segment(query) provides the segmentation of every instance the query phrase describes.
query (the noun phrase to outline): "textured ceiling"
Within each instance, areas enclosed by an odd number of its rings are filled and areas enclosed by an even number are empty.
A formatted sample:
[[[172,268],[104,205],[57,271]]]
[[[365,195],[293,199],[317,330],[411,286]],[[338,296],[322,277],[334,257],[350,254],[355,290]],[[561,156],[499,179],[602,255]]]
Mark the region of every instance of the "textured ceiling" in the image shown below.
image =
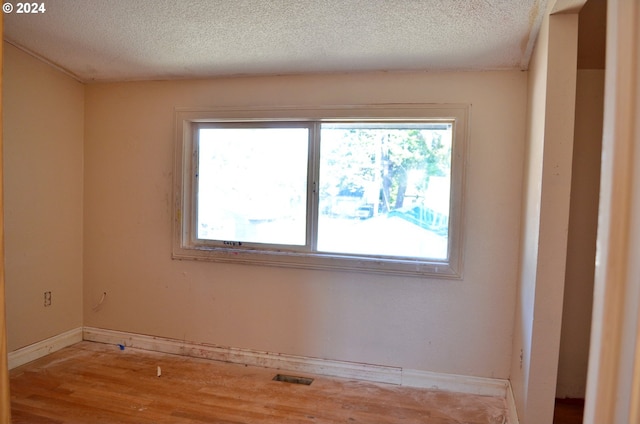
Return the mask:
[[[5,40],[60,67],[82,81],[104,81],[197,78],[228,75],[249,75],[371,71],[526,69],[547,0],[49,0],[44,2],[47,12],[36,14],[5,13]]]

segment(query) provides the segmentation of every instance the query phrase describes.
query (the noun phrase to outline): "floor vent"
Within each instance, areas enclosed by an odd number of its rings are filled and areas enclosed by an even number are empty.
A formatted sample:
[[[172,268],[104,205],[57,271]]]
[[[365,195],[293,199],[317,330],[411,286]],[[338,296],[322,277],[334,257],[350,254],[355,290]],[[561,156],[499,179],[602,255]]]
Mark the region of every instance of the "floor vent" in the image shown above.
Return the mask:
[[[299,377],[280,374],[278,374],[272,379],[275,381],[285,382],[295,384],[309,385],[313,382],[312,378]]]

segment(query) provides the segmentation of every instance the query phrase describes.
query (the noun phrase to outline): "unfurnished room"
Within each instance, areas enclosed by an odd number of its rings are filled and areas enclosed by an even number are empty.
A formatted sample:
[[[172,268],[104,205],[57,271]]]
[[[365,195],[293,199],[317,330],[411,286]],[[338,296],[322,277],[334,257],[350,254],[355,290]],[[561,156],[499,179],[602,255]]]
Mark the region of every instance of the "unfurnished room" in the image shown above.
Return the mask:
[[[3,4],[2,80],[2,211],[3,265],[0,275],[0,423],[244,423],[611,424],[640,422],[639,287],[633,255],[640,246],[637,173],[640,97],[640,4],[634,0],[48,0],[26,3],[9,0]]]

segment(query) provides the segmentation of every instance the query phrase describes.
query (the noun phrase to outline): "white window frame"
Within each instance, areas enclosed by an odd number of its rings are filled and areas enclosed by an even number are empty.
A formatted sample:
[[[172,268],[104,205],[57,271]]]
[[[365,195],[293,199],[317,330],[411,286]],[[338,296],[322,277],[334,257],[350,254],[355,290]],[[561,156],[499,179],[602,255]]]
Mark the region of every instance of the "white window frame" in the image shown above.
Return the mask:
[[[461,279],[463,275],[463,228],[464,182],[470,105],[399,104],[313,107],[246,108],[176,109],[176,139],[174,181],[173,233],[172,258],[180,260],[199,260],[285,267],[338,270],[424,277]],[[197,167],[195,132],[198,124],[210,122],[241,123],[263,121],[282,122],[337,121],[361,122],[372,121],[444,121],[453,122],[453,135],[448,243],[448,256],[446,260],[439,260],[416,258],[397,258],[277,249],[272,246],[261,248],[251,248],[235,245],[232,241],[221,247],[199,242],[195,238],[196,207],[194,174]],[[307,189],[311,191],[314,181],[309,180]],[[308,213],[308,217],[315,213],[313,204]]]

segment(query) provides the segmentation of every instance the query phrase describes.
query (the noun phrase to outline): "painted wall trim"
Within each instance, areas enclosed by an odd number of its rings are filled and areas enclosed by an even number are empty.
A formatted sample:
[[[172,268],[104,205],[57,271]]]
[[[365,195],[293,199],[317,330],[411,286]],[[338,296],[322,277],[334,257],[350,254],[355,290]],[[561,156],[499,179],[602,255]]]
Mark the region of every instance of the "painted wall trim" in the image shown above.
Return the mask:
[[[513,391],[510,383],[508,380],[508,386],[506,392],[507,421],[508,424],[519,424],[519,418],[518,418],[516,405]]]
[[[392,384],[480,395],[507,397],[510,387],[508,380],[486,378],[437,373],[393,367],[342,361],[330,360],[244,349],[224,347],[145,335],[89,327],[85,327],[83,335],[84,340],[192,357],[306,373]],[[509,421],[510,424],[518,422]]]
[[[8,353],[8,367],[10,370],[45,356],[61,349],[77,343],[83,340],[83,328],[79,327],[24,347]]]
[[[396,384],[401,384],[401,368],[327,360],[238,348],[223,347],[212,345],[118,331],[84,327],[84,340],[166,353],[239,364],[279,369],[338,377],[350,378]]]
[[[509,386],[508,380],[495,379],[478,377],[460,375],[437,373],[425,371],[408,369],[402,369],[402,378],[401,385],[405,386],[462,393],[486,396],[497,396],[506,398],[508,386]]]

